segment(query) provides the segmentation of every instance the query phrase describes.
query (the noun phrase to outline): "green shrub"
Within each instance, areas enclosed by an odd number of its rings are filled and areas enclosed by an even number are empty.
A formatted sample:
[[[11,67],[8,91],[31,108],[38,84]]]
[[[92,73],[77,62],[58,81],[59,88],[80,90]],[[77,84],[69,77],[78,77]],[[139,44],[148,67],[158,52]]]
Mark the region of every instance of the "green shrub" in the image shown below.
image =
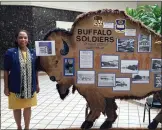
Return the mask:
[[[153,5],[149,5],[139,6],[135,9],[134,9],[127,7],[126,9],[126,13],[135,19],[139,20],[145,24],[147,26],[156,32],[160,34],[161,32],[161,9],[158,5],[154,4],[156,5],[151,6]]]

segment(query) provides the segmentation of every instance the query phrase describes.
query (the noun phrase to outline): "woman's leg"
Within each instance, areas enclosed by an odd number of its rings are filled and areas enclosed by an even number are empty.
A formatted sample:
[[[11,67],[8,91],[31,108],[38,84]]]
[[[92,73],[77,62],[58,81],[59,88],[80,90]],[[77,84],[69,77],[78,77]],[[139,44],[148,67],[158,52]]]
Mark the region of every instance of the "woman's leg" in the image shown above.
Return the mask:
[[[13,109],[14,116],[17,126],[18,130],[21,130],[22,129],[21,124],[21,109],[15,109],[14,111]]]
[[[27,108],[24,108],[24,112],[23,113],[25,126],[25,130],[29,130],[29,127],[31,115],[31,107]]]

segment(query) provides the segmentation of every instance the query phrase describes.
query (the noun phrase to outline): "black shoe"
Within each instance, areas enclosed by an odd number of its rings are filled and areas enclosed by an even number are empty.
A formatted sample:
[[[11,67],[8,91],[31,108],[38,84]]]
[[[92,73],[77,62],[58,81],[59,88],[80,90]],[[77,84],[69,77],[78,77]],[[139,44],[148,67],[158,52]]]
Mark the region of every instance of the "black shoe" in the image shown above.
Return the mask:
[[[100,126],[100,130],[105,130],[103,129],[109,130],[107,129],[112,128],[112,126],[113,122],[111,121],[107,121],[107,120]]]
[[[151,130],[155,130],[157,128],[158,124],[159,123],[155,120],[154,120],[148,125],[148,129]]]

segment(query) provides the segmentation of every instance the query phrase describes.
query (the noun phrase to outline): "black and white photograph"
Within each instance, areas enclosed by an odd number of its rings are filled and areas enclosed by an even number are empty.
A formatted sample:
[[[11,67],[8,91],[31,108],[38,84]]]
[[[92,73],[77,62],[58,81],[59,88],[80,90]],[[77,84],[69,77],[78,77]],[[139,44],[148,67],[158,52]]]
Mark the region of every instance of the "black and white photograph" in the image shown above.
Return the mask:
[[[136,29],[125,29],[125,36],[136,36]]]
[[[79,64],[80,62],[80,68],[93,68],[93,59],[94,61],[93,56],[93,51],[85,50],[81,50],[80,53],[80,57],[79,55],[80,60]]]
[[[151,52],[151,35],[149,35],[139,34],[138,39],[138,52]]]
[[[132,74],[132,83],[149,83],[149,78],[150,80],[149,76],[149,72],[150,74],[149,70],[139,70],[137,74]]]
[[[152,59],[152,67],[151,65],[152,72],[162,72],[162,59]]]
[[[75,70],[74,67],[74,58],[65,58],[64,61],[64,76],[74,76],[75,71],[74,73]]]
[[[154,74],[154,87],[157,88],[162,88],[162,75],[160,74]]]
[[[130,91],[130,78],[116,78],[116,85],[117,86],[113,87],[113,91]]]
[[[112,87],[115,86],[115,74],[99,73],[98,76],[98,86],[110,87],[108,86]]]
[[[111,68],[114,69],[112,68],[118,69],[119,63],[119,56],[106,55],[102,55],[101,58],[101,68]]]
[[[77,71],[77,84],[95,84],[95,71]]]
[[[138,73],[138,60],[121,60],[121,73]]]
[[[117,52],[134,52],[134,49],[135,39],[125,38],[119,38],[121,39],[117,39]]]

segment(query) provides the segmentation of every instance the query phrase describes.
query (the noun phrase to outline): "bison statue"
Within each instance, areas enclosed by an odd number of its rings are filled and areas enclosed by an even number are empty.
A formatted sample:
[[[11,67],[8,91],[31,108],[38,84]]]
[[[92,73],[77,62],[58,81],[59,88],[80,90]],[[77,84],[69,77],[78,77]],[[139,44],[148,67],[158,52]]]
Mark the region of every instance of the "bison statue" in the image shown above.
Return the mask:
[[[83,96],[87,102],[90,109],[90,111],[87,116],[81,127],[83,129],[88,129],[92,127],[94,122],[100,115],[100,113],[106,114],[107,116],[112,118],[113,120],[104,122],[101,128],[111,128],[112,124],[117,117],[115,111],[117,107],[114,100],[117,99],[141,99],[146,97],[156,92],[161,91],[161,87],[155,87],[155,79],[154,74],[153,69],[151,65],[151,59],[161,59],[161,35],[157,34],[152,30],[148,28],[140,22],[133,19],[127,15],[126,15],[124,11],[114,10],[100,10],[92,12],[84,13],[78,16],[75,21],[70,31],[67,31],[63,29],[55,29],[50,31],[45,35],[44,40],[55,41],[55,46],[56,56],[43,56],[39,57],[39,64],[42,69],[47,73],[51,81],[57,82],[56,86],[59,93],[61,99],[63,99],[68,95],[70,86],[74,87],[73,88],[73,93],[76,89],[79,94]],[[102,55],[118,55],[120,58],[120,60],[133,60],[138,61],[138,65],[130,64],[127,68],[134,72],[138,69],[138,71],[143,70],[148,70],[150,75],[145,79],[149,79],[149,82],[143,84],[143,81],[139,81],[139,83],[132,83],[132,73],[121,73],[122,66],[115,69],[111,67],[115,67],[116,63],[111,63],[115,65],[113,66],[111,65],[110,68],[104,69],[101,66],[100,59]],[[128,85],[123,81],[116,81],[117,85],[113,86],[110,85],[101,87],[96,83],[100,80],[96,78],[98,73],[115,73],[116,78],[125,78],[130,79],[129,82],[129,89],[121,91],[114,91],[113,88],[117,88],[119,86],[123,88]],[[94,60],[92,68],[80,68],[80,50],[93,50],[93,58],[88,60]],[[116,42],[122,37],[128,38],[128,41],[132,41],[134,38],[133,46],[131,42],[127,43],[120,43],[120,45],[124,44],[122,47],[130,45],[132,49],[124,52],[119,51],[117,50],[121,48],[115,49],[118,47]],[[142,42],[146,45],[143,48],[141,44],[142,40],[138,39],[139,34],[151,35],[151,40],[147,42]],[[84,76],[80,79],[78,71],[94,71],[94,77],[88,77]],[[70,76],[64,76],[64,68],[74,67],[75,69],[74,75]],[[73,67],[70,63],[65,65],[64,60],[66,58],[72,58],[76,61]],[[122,31],[127,29],[133,29],[134,33],[130,30],[127,33]],[[78,80],[84,80],[84,81],[88,83],[79,83]],[[105,83],[108,78],[102,77],[101,80],[105,80]],[[93,78],[94,82],[89,83],[87,82]],[[118,61],[118,66],[121,66],[122,62]],[[110,64],[107,61],[102,62],[108,65]],[[148,40],[147,36],[144,40]],[[158,73],[161,75],[161,72]],[[120,84],[124,84],[121,86]]]

